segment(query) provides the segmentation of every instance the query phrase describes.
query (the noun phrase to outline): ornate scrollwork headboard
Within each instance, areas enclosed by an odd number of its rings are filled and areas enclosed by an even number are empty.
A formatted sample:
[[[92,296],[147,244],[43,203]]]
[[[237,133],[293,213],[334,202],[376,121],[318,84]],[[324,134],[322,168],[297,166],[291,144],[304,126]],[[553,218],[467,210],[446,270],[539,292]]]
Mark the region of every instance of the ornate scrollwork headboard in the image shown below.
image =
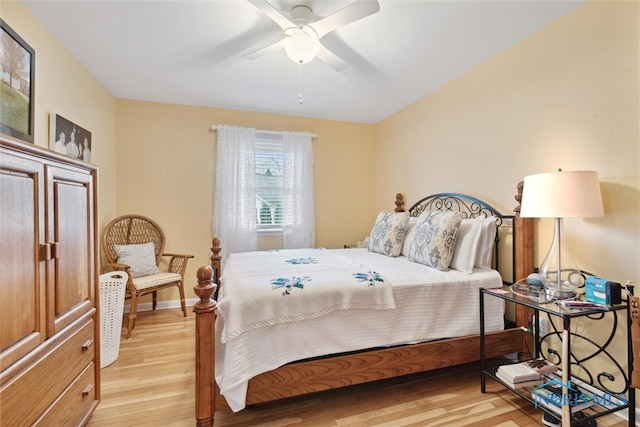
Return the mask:
[[[462,213],[464,218],[476,218],[482,216],[487,217],[494,216],[500,219],[507,217],[488,204],[474,197],[459,193],[438,193],[423,198],[409,208],[410,215],[414,217],[418,216],[425,211],[453,211]]]
[[[509,249],[505,248],[499,250],[500,234],[499,229],[503,226],[508,226],[511,230],[511,238],[515,240],[515,215],[505,215],[487,203],[480,200],[474,197],[460,193],[439,193],[427,196],[414,203],[408,210],[411,217],[418,217],[422,213],[426,211],[449,211],[460,212],[464,218],[469,219],[483,217],[487,218],[491,217],[495,217],[497,226],[493,251],[495,268],[498,269],[501,257],[500,252],[507,250],[511,250],[512,270],[512,275],[515,275],[515,259],[514,244],[506,245]],[[401,193],[396,194],[396,212],[404,211],[404,199]],[[507,281],[504,283],[512,283],[514,280],[513,276],[511,282]]]

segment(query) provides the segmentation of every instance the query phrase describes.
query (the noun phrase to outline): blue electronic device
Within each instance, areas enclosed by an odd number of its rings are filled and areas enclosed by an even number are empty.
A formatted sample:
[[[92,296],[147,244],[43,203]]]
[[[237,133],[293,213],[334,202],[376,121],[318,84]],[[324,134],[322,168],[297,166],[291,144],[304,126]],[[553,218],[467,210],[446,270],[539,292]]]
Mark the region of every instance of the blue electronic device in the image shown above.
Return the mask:
[[[587,301],[606,305],[617,304],[621,303],[621,287],[620,283],[612,282],[607,279],[594,276],[588,276],[585,281],[585,288],[586,290],[585,294]]]

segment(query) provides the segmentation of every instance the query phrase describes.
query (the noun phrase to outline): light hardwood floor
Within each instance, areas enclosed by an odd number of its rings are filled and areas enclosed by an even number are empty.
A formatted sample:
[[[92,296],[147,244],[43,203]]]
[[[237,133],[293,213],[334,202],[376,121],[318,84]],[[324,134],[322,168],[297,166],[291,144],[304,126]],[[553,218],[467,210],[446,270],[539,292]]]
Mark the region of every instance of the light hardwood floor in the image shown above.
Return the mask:
[[[479,377],[479,365],[474,363],[427,373],[346,388],[254,407],[235,414],[230,412],[215,414],[215,427],[242,426],[387,426],[391,427],[418,426],[439,426],[444,427],[475,426],[524,427],[541,426],[541,412],[489,379],[486,395],[480,392]],[[186,427],[195,425],[194,410],[194,316],[192,312],[184,319],[180,309],[140,313],[131,339],[122,338],[119,357],[114,363],[102,370],[102,400],[87,427],[169,426]],[[598,418],[598,427],[621,427],[627,425],[625,421],[614,415]]]

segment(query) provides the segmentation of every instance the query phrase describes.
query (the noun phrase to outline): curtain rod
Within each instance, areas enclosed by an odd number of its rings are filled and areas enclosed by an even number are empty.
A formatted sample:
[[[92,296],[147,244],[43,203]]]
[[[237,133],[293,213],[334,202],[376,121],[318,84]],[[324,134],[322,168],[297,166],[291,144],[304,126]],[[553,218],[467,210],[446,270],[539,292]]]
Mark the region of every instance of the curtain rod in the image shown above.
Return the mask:
[[[256,129],[256,132],[263,133],[271,135],[279,135],[284,131],[276,131],[262,130]],[[311,138],[317,138],[317,134],[313,133],[305,132],[299,132],[302,133],[307,134],[311,136]],[[213,125],[210,127],[210,131],[215,132],[217,131],[217,125]]]

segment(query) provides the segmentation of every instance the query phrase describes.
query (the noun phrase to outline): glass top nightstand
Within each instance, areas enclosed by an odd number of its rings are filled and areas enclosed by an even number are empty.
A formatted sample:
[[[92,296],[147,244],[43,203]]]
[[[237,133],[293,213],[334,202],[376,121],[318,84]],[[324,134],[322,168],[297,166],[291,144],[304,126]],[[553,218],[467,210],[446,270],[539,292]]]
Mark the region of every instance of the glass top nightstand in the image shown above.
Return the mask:
[[[629,327],[623,339],[626,343],[627,363],[626,369],[615,359],[609,351],[621,321],[629,322],[628,305],[626,299],[623,303],[596,309],[575,309],[567,308],[553,300],[545,298],[541,300],[523,293],[514,293],[509,286],[494,289],[480,289],[480,323],[481,373],[481,392],[486,393],[486,378],[491,378],[535,405],[531,388],[514,388],[496,376],[497,368],[488,368],[485,357],[484,297],[496,297],[523,307],[527,307],[533,311],[532,328],[524,328],[523,333],[534,333],[534,358],[544,357],[560,367],[554,379],[565,384],[577,384],[600,399],[604,396],[627,397],[618,399],[614,406],[595,404],[582,413],[589,418],[597,418],[627,408],[631,409],[628,413],[630,426],[635,426],[635,389],[630,386],[630,375],[633,365],[633,355]],[[596,322],[603,322],[604,326],[611,325],[610,335],[598,343],[589,333],[589,329],[579,330],[572,330],[572,321],[577,322],[579,318],[588,318]],[[596,369],[586,366],[591,359],[601,358],[615,367],[615,370],[591,372]],[[562,410],[562,427],[579,423],[571,413],[570,405],[563,405]],[[540,331],[540,315],[546,315],[551,325],[550,329],[542,337]],[[546,338],[553,338],[554,343],[558,348],[547,348],[543,355],[540,347]],[[541,410],[557,417],[560,415],[538,405]],[[620,328],[619,335],[625,329]],[[572,376],[572,368],[576,374]],[[603,328],[599,327],[599,334]]]

